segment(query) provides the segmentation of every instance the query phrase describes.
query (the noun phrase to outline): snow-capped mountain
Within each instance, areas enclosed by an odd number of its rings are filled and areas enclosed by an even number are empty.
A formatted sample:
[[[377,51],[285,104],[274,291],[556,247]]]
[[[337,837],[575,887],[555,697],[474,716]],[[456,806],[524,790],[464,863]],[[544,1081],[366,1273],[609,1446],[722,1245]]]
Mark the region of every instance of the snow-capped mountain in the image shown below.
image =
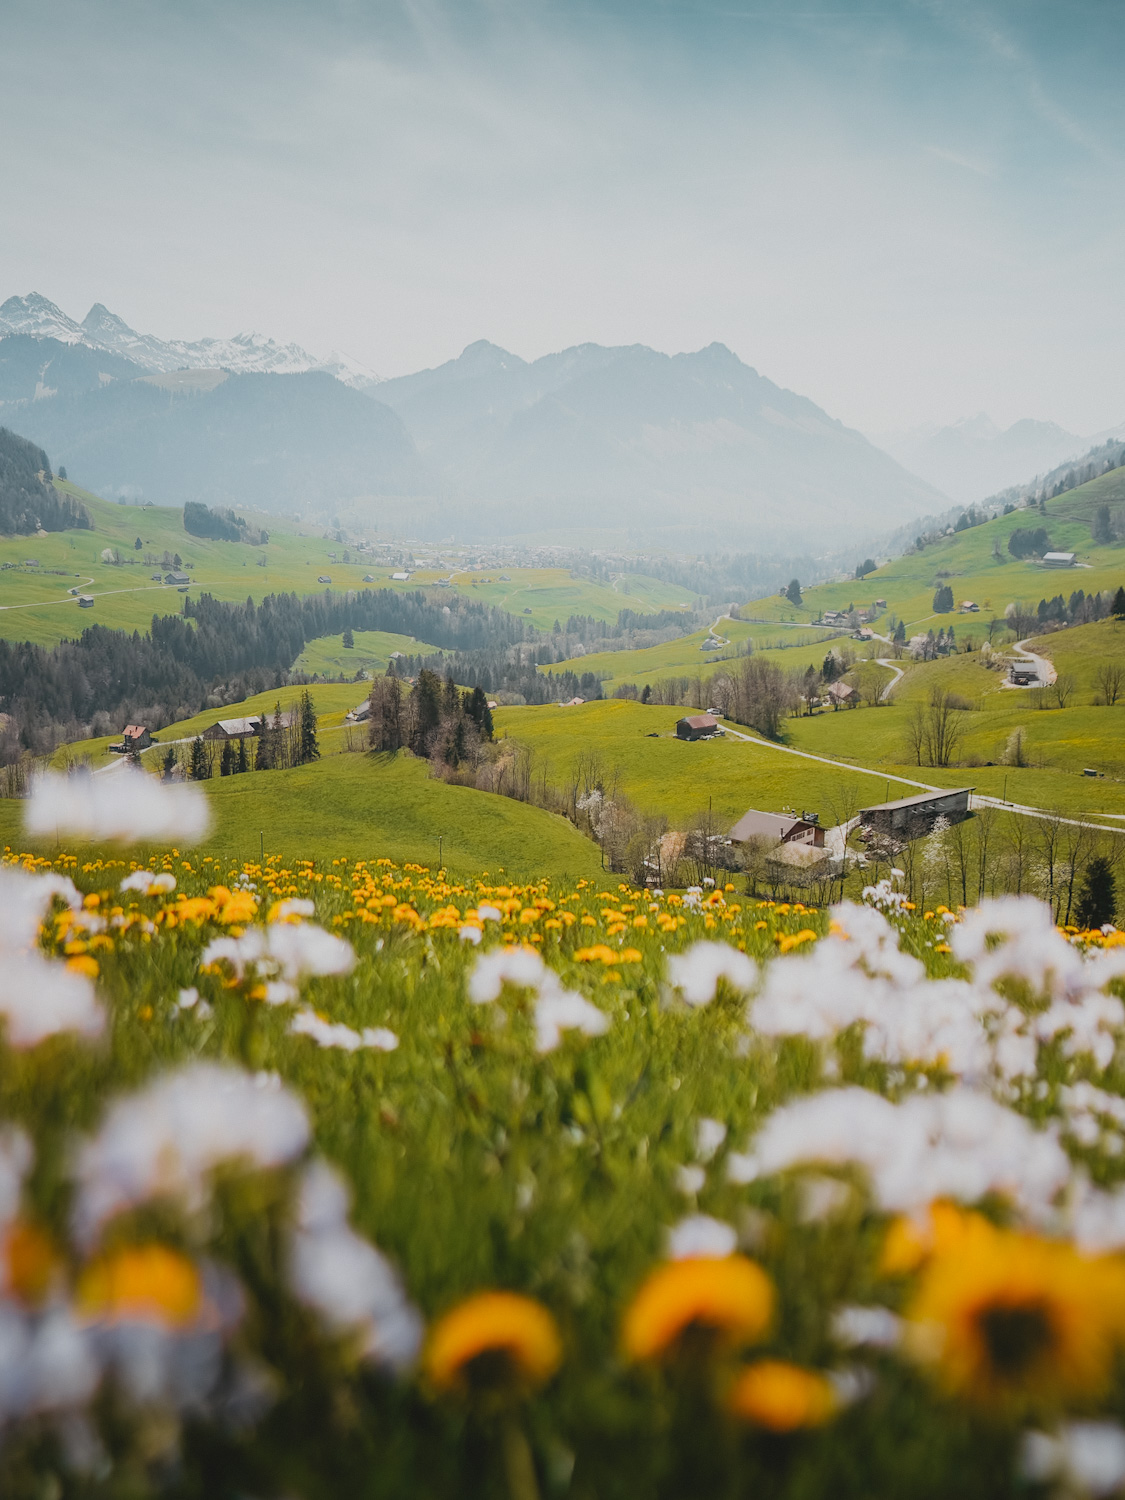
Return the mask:
[[[377,374],[348,356],[335,352],[325,361],[318,360],[296,344],[280,344],[257,333],[242,333],[228,339],[164,340],[137,332],[102,304],[96,302],[80,325],[42,295],[34,292],[25,297],[13,296],[0,305],[0,334],[21,334],[38,339],[50,338],[115,354],[157,374],[188,368],[222,368],[237,373],[293,374],[322,369],[349,386],[366,391],[380,383]]]

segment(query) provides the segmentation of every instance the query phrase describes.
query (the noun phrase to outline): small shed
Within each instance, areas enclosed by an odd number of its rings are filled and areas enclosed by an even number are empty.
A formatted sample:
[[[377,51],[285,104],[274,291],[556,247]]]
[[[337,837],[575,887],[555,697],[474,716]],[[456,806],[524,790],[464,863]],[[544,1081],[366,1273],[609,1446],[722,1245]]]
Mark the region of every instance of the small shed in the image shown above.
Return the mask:
[[[850,704],[854,706],[856,699],[855,689],[847,683],[838,680],[831,683],[827,690],[827,695],[832,703],[834,709]]]
[[[1073,567],[1076,562],[1076,554],[1072,552],[1051,551],[1044,554],[1042,560],[1044,567],[1063,568]]]
[[[950,823],[960,822],[969,817],[972,786],[956,789],[938,789],[913,796],[861,809],[858,815],[860,825],[875,832],[908,839],[925,836],[931,832],[938,817],[943,817]]]
[[[331,584],[331,578],[327,575],[319,575],[317,581],[320,584]]]
[[[1023,687],[1039,685],[1039,681],[1037,669],[1033,665],[1016,663],[1010,668],[1009,679],[1013,685]]]
[[[715,717],[708,712],[682,717],[677,723],[675,728],[676,736],[683,740],[694,741],[712,737],[720,731],[720,727]]]
[[[78,604],[80,608],[93,608],[95,602],[94,597],[86,594],[80,594],[78,597]]]
[[[132,724],[125,727],[122,736],[124,750],[128,753],[145,749],[153,743],[153,739],[146,726]]]
[[[393,572],[391,576],[392,581],[409,581],[410,573],[403,571]]]

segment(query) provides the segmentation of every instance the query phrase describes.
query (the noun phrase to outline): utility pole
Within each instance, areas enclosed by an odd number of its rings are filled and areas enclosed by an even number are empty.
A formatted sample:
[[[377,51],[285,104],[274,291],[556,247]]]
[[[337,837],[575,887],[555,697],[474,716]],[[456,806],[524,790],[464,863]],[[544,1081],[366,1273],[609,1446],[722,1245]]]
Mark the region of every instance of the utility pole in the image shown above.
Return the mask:
[[[264,866],[264,831],[260,831],[260,861]]]
[[[439,844],[439,872],[443,867],[442,858],[443,836],[439,834],[438,842]]]

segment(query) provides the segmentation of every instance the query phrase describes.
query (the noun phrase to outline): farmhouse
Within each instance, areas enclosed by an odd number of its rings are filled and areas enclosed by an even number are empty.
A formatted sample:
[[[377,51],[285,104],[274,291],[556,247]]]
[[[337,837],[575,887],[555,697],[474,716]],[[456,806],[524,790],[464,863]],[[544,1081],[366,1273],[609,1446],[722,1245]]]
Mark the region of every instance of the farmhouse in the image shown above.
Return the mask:
[[[411,573],[403,571],[398,571],[391,574],[392,581],[408,581]]]
[[[729,837],[732,844],[744,843],[757,838],[768,839],[778,844],[801,842],[820,848],[824,847],[825,829],[820,825],[818,814],[803,813],[799,818],[793,814],[776,814],[750,809],[739,820],[730,831]]]
[[[856,700],[855,688],[839,680],[830,684],[827,690],[827,696],[832,703],[834,710],[849,703],[854,708]]]
[[[1037,669],[1032,665],[1020,663],[1013,663],[1009,673],[1009,680],[1013,685],[1022,687],[1038,685],[1039,681]]]
[[[317,581],[320,584],[331,584],[331,577],[328,575],[319,575]]]
[[[355,723],[360,723],[366,721],[370,715],[370,699],[366,699],[354,708],[348,711],[345,716],[345,720]]]
[[[1042,562],[1045,567],[1064,568],[1073,567],[1076,562],[1076,554],[1072,552],[1050,551],[1043,555]]]
[[[222,720],[215,723],[204,730],[201,737],[208,741],[235,741],[260,735],[262,722],[260,715],[243,718]]]
[[[150,746],[154,741],[146,726],[132,724],[125,727],[122,736],[123,749],[127,753],[144,750]]]
[[[186,585],[190,583],[189,575],[185,572],[177,570],[169,573],[165,575],[165,584],[173,586],[179,586]]]
[[[861,809],[858,816],[861,827],[879,833],[910,839],[924,836],[932,831],[934,824],[939,816],[952,823],[962,821],[969,816],[972,786],[958,789],[941,789]]]
[[[980,607],[976,602],[969,600],[963,600],[960,605],[960,613],[979,612]]]
[[[675,727],[676,736],[683,740],[694,741],[711,737],[720,732],[720,727],[714,716],[709,713],[702,713],[680,718]]]

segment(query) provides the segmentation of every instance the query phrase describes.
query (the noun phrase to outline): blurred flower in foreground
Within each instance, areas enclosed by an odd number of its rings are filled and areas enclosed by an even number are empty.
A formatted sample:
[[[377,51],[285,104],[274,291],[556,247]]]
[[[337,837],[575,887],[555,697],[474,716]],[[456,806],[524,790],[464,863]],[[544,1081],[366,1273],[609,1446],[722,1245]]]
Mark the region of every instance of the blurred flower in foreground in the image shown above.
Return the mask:
[[[277,921],[267,927],[251,926],[238,937],[224,937],[213,940],[202,952],[199,966],[204,970],[223,963],[228,965],[240,982],[251,968],[259,978],[271,981],[265,987],[262,997],[270,1004],[286,1004],[297,999],[296,984],[305,977],[346,975],[355,967],[356,955],[350,943],[318,926],[285,920]]]
[[[303,1104],[271,1075],[251,1075],[235,1068],[211,1063],[196,1063],[156,1079],[141,1091],[111,1104],[95,1137],[83,1143],[77,1155],[74,1220],[79,1239],[89,1242],[107,1219],[122,1210],[157,1196],[179,1196],[190,1210],[201,1207],[206,1198],[208,1174],[222,1161],[241,1160],[253,1167],[274,1167],[300,1156],[309,1141],[309,1125]]]
[[[429,1379],[437,1390],[468,1392],[483,1390],[513,1395],[542,1385],[551,1377],[561,1362],[562,1348],[555,1320],[543,1305],[523,1295],[507,1292],[482,1292],[453,1307],[433,1328],[424,1361]]]
[[[564,988],[555,972],[546,965],[539,954],[532,948],[494,950],[478,958],[468,980],[468,995],[473,1004],[487,1004],[499,999],[505,984],[534,990],[537,996],[534,1014],[537,1052],[545,1055],[560,1046],[563,1031],[576,1030],[587,1036],[603,1036],[609,1029],[610,1022],[606,1014],[580,994]]]
[[[53,837],[61,833],[97,841],[195,844],[203,839],[209,829],[210,815],[206,796],[198,784],[166,784],[155,777],[126,767],[107,775],[69,776],[48,772],[36,778],[25,809],[24,828],[30,837]]]
[[[801,1428],[821,1425],[833,1415],[839,1404],[835,1389],[830,1380],[823,1374],[784,1361],[764,1360],[743,1369],[728,1391],[728,1408],[736,1416],[775,1432],[789,1432]]]
[[[91,1038],[101,1035],[106,1019],[88,975],[46,957],[36,946],[41,925],[56,897],[61,897],[73,911],[81,911],[82,899],[70,880],[54,874],[40,875],[0,866],[0,1011],[8,1044],[18,1048],[33,1047],[46,1038],[62,1031],[74,1031]]]
[[[1021,1443],[1019,1459],[1020,1477],[1037,1484],[1060,1480],[1068,1489],[1096,1497],[1112,1494],[1125,1485],[1125,1429],[1113,1422],[1080,1421],[1064,1424],[1056,1436],[1037,1431],[1025,1432]]]
[[[324,1162],[314,1162],[304,1171],[299,1190],[296,1224],[290,1246],[290,1282],[297,1297],[319,1312],[332,1330],[358,1339],[361,1357],[400,1370],[414,1363],[424,1331],[420,1315],[406,1297],[397,1274],[383,1255],[348,1225],[348,1190],[341,1176]]]
[[[139,869],[122,879],[119,885],[120,892],[136,891],[143,895],[157,895],[170,893],[176,889],[177,882],[175,876],[165,872],[157,874],[146,869]]]
[[[758,972],[756,963],[744,953],[725,943],[700,940],[683,953],[671,956],[668,961],[668,978],[671,985],[679,990],[685,1002],[694,1007],[704,1006],[715,998],[719,981],[724,979],[734,990],[747,991],[754,985]]]
[[[80,1310],[88,1316],[110,1321],[134,1318],[154,1320],[173,1328],[187,1326],[198,1315],[202,1298],[200,1276],[194,1264],[184,1256],[159,1244],[150,1244],[125,1248],[95,1261],[86,1268],[78,1282],[77,1297]]]
[[[397,1049],[400,1041],[395,1033],[384,1027],[373,1028],[368,1027],[359,1032],[343,1023],[331,1023],[312,1010],[305,1009],[298,1011],[291,1021],[288,1029],[291,1034],[308,1036],[323,1048],[335,1048],[351,1052],[362,1050],[392,1051]]]
[[[722,1259],[699,1257],[677,1260],[660,1266],[649,1275],[626,1310],[622,1328],[622,1346],[627,1358],[638,1361],[658,1359],[696,1341],[733,1347],[756,1342],[769,1328],[774,1308],[774,1288],[768,1276],[756,1263],[742,1256],[732,1255]]]
[[[1067,1244],[997,1228],[978,1214],[963,1214],[960,1231],[940,1237],[924,1267],[908,1314],[907,1346],[951,1393],[993,1406],[1033,1404],[1052,1407],[1067,1399],[1097,1397],[1108,1387],[1116,1355],[1125,1340],[1125,1266],[1105,1258],[1084,1257]]]

